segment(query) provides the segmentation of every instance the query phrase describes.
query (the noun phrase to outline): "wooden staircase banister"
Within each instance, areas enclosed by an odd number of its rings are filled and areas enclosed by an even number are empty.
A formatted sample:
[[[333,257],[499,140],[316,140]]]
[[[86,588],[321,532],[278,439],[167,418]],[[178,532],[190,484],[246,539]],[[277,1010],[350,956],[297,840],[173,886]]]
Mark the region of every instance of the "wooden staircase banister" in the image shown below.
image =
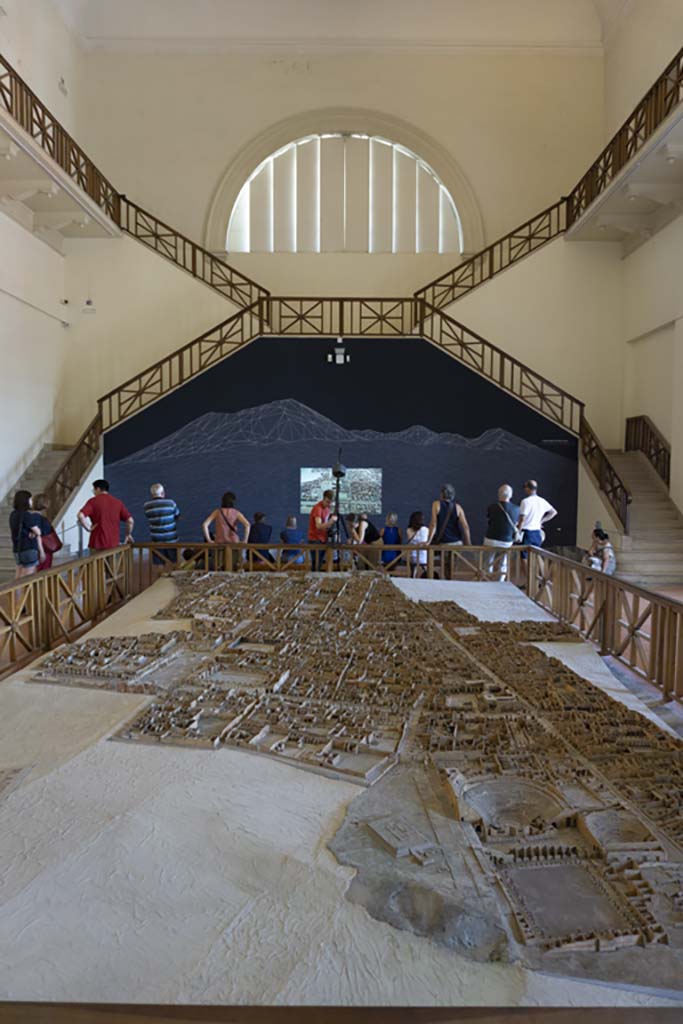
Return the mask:
[[[0,53],[0,109],[4,109],[19,125],[115,223],[119,223],[119,193],[45,105],[35,94],[7,60]]]
[[[566,200],[564,197],[556,202],[459,264],[414,293],[416,299],[423,299],[436,309],[442,309],[548,243],[566,230]]]
[[[125,196],[120,194],[120,228],[151,249],[242,308],[249,308],[260,298],[268,297],[270,292],[220,258],[216,256]]]
[[[632,495],[618,474],[597,436],[584,415],[581,422],[580,439],[581,453],[595,481],[605,496],[618,519],[622,525],[625,533],[629,534],[630,524],[630,507],[632,500]]]
[[[570,432],[579,435],[584,403],[505,351],[442,311],[422,301],[418,319],[419,334],[445,350],[468,367],[486,378],[524,403]]]
[[[47,498],[47,505],[51,520],[56,521],[60,519],[84,476],[100,452],[102,429],[101,417],[98,412],[43,490]]]
[[[651,419],[645,415],[626,418],[625,441],[624,447],[625,451],[639,451],[645,454],[648,459],[668,488],[670,483],[671,445]]]
[[[624,166],[637,154],[666,118],[683,99],[683,49],[682,47],[664,69],[568,196],[567,228],[577,221],[593,202],[609,185]]]

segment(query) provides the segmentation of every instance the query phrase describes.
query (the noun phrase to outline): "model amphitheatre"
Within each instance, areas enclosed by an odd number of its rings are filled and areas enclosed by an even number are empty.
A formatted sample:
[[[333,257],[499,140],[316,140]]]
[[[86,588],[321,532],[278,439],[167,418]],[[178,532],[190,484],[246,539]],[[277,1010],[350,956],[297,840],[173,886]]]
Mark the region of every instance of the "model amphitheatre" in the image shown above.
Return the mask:
[[[224,745],[358,783],[359,790],[330,846],[338,860],[357,869],[346,895],[377,918],[480,960],[518,961],[542,971],[668,989],[683,988],[683,744],[539,650],[535,643],[569,638],[561,624],[530,622],[507,624],[481,622],[452,602],[415,603],[379,574],[279,577],[187,573],[174,573],[178,596],[156,618],[179,621],[176,630],[137,637],[97,638],[65,646],[43,660],[33,677],[38,681],[150,694],[150,703],[117,733],[116,740],[207,747],[207,756]]]

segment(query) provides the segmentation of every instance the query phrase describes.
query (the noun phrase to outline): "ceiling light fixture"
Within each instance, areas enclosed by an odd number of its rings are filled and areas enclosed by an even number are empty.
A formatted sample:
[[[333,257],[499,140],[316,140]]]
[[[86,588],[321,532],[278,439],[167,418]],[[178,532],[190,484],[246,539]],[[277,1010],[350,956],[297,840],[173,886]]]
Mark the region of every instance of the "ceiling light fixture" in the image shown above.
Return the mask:
[[[343,338],[338,337],[333,349],[327,353],[327,362],[336,365],[343,365],[350,362],[350,354],[346,352]]]

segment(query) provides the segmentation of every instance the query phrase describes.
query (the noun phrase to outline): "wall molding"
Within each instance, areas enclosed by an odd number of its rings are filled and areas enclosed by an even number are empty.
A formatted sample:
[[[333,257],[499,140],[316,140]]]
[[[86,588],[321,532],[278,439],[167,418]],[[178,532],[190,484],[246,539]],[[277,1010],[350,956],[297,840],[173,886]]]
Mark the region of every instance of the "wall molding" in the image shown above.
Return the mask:
[[[440,40],[410,41],[394,41],[379,39],[338,39],[314,38],[305,40],[287,39],[228,38],[132,37],[97,37],[80,35],[79,39],[83,48],[89,51],[125,52],[144,54],[228,54],[258,56],[320,56],[357,54],[364,55],[463,55],[470,54],[487,56],[500,54],[604,57],[603,43],[588,40],[562,44],[552,40],[528,41],[513,43],[502,41],[451,43]]]

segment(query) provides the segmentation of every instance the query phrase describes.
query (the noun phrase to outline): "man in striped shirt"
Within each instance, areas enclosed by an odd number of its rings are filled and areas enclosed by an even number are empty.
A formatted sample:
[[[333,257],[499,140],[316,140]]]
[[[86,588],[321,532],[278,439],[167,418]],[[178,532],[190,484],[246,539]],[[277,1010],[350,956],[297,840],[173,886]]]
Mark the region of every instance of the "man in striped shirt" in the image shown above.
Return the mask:
[[[177,543],[178,539],[176,523],[180,515],[180,511],[175,501],[165,496],[164,486],[160,483],[154,483],[150,489],[151,499],[144,504],[144,513],[148,523],[150,538],[153,543]],[[176,561],[176,553],[174,549],[168,549],[159,551],[160,558],[155,555],[154,560],[157,564],[163,563],[164,557],[172,561]]]

